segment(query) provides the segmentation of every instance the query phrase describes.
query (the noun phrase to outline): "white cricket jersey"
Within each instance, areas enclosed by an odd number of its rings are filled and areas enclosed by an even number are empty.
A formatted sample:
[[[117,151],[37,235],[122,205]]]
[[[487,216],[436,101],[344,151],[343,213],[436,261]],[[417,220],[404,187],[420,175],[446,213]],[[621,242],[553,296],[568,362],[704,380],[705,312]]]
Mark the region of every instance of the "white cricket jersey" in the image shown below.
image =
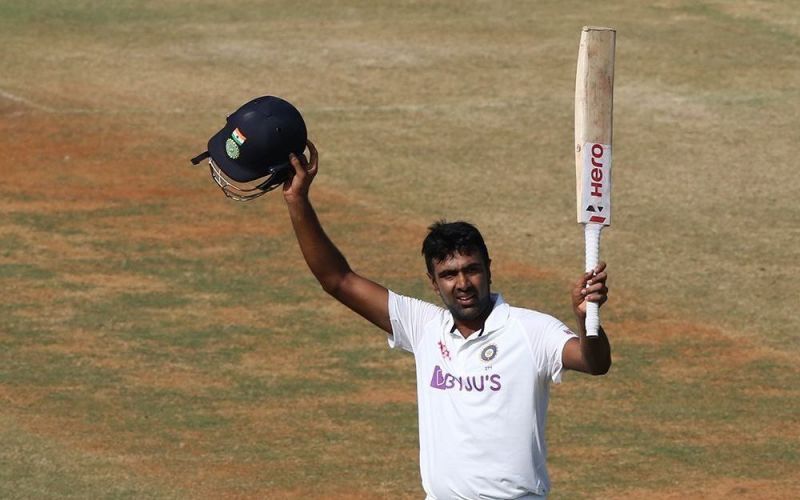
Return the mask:
[[[550,382],[560,382],[562,367],[562,353],[565,342],[576,336],[563,323],[551,316],[533,311],[509,306],[499,294],[491,294],[495,304],[482,330],[474,333],[465,340],[455,327],[452,315],[448,310],[420,300],[389,292],[389,311],[393,333],[389,337],[389,346],[413,352],[416,362],[420,447],[420,467],[423,487],[429,499],[515,499],[547,494],[550,487],[546,466],[545,424]]]

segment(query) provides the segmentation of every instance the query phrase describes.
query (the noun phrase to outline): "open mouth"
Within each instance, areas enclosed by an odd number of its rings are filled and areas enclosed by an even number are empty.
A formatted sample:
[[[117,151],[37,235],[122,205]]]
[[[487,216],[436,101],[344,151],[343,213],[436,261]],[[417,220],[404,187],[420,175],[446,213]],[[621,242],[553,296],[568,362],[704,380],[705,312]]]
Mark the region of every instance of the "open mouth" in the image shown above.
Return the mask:
[[[474,295],[468,295],[456,297],[457,302],[463,307],[469,307],[474,306],[477,302],[477,297]]]

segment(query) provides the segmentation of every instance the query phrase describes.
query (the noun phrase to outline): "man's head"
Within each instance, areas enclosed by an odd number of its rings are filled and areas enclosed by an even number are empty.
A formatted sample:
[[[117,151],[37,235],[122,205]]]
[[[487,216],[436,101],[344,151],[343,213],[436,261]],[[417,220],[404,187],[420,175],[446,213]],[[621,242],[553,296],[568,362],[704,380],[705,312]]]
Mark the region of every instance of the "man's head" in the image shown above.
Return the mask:
[[[490,261],[485,243],[479,231],[471,224],[464,222],[448,223],[440,220],[429,227],[429,232],[423,243],[422,252],[425,258],[428,274],[435,292],[439,295],[456,320],[462,322],[481,320],[491,311],[490,285],[491,281]]]

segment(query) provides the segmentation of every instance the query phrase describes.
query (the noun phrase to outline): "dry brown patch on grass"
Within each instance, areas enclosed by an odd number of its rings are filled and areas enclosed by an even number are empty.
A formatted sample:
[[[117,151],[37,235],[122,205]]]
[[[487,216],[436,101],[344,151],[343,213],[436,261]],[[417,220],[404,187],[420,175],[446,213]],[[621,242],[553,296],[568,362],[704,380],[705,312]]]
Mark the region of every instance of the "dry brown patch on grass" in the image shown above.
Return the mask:
[[[787,397],[793,394],[798,389],[789,387],[761,386],[756,387],[748,387],[742,388],[742,392],[746,395],[754,397],[769,397],[778,398]],[[793,423],[800,426],[800,421],[798,421]],[[793,435],[800,436],[800,431]]]
[[[263,312],[258,308],[246,306],[218,306],[214,307],[212,303],[212,307],[207,312],[206,317],[214,318],[222,324],[231,325],[241,325],[248,326],[258,324],[263,321]],[[275,306],[270,306],[273,311]]]
[[[316,187],[311,189],[313,201],[318,208],[320,218],[334,240],[348,257],[356,270],[366,272],[368,276],[375,275],[407,278],[409,273],[418,271],[424,277],[424,265],[419,252],[429,224],[419,223],[402,214],[390,212],[369,195],[354,198],[351,194],[324,187]],[[347,234],[338,234],[337,225],[347,225]],[[418,266],[408,270],[408,263]]]
[[[724,0],[717,0],[711,2],[719,10],[738,19],[751,22],[755,20],[769,26],[773,32],[777,27],[795,35],[800,35],[800,22],[796,14],[795,6],[791,1],[777,2],[773,0],[748,0],[732,2]]]
[[[196,190],[178,189],[170,184],[171,176],[158,174],[159,169],[175,162],[152,153],[152,144],[146,143],[153,138],[148,134],[140,134],[134,126],[105,115],[69,115],[69,120],[60,119],[58,114],[34,111],[27,111],[14,114],[14,119],[0,121],[0,145],[4,152],[4,174],[12,180],[4,184],[3,190],[28,196],[26,200],[14,199],[0,201],[0,207],[8,210],[39,213],[91,210],[116,207],[123,203],[195,198],[199,200],[207,194]],[[146,159],[136,153],[147,150]]]
[[[570,457],[570,460],[581,464],[601,464],[614,461],[618,462],[623,453],[618,449],[594,445],[576,445],[563,442],[557,448],[550,451],[550,455],[557,455],[566,457]],[[574,481],[580,477],[581,471],[553,463],[549,460],[548,467],[548,472],[555,480],[554,490],[558,491],[559,483],[568,483]]]
[[[378,390],[372,385],[362,387],[354,394],[348,396],[347,400],[354,403],[374,404],[381,405],[391,403],[416,403],[416,386],[396,386],[383,383]]]
[[[4,413],[14,418],[18,426],[26,431],[43,438],[48,439],[74,449],[94,453],[102,453],[117,456],[122,449],[123,442],[128,441],[131,437],[117,433],[113,433],[100,423],[88,424],[80,418],[51,414],[34,414],[24,408],[8,408]],[[148,439],[147,436],[139,436],[143,439]],[[110,440],[109,436],[114,436]]]
[[[15,115],[13,119],[0,121],[0,144],[4,146],[4,169],[15,179],[14,188],[29,188],[29,192],[36,192],[36,188],[49,187],[44,181],[52,181],[52,176],[60,172],[81,173],[73,171],[77,165],[84,166],[83,160],[90,158],[96,153],[105,149],[104,144],[117,146],[131,142],[131,137],[122,133],[114,133],[112,129],[99,126],[98,117],[75,115],[68,120],[54,119],[54,114],[38,112],[23,112]],[[101,167],[87,162],[86,167],[92,170],[108,171],[107,163]],[[30,168],[36,164],[39,168]],[[56,194],[60,190],[51,190]]]
[[[202,192],[185,189],[178,189],[174,186],[166,184],[164,180],[147,172],[138,171],[139,166],[134,163],[127,165],[116,162],[114,166],[119,165],[119,171],[115,171],[113,176],[95,173],[91,165],[87,165],[87,169],[82,169],[82,173],[92,180],[85,185],[74,185],[65,191],[70,197],[85,198],[91,198],[101,201],[115,203],[160,202],[167,200],[179,200],[183,201],[202,198]]]
[[[306,378],[325,378],[332,376],[344,375],[342,373],[331,373],[335,370],[326,369],[324,375],[321,370],[315,369],[312,364],[324,363],[326,359],[331,360],[329,355],[324,348],[296,350],[277,349],[268,345],[257,346],[253,351],[244,354],[234,370],[253,376],[278,376],[285,377],[302,376]]]
[[[636,489],[619,492],[604,492],[603,498],[634,499],[680,500],[688,498],[719,499],[739,498],[744,499],[784,499],[795,498],[798,490],[798,478],[778,480],[764,480],[704,477],[700,479],[675,483],[665,492],[664,488],[656,489]]]
[[[663,419],[651,424],[657,430],[659,435],[668,441],[675,443],[684,443],[709,449],[722,446],[735,447],[741,443],[744,430],[741,422],[732,423],[716,422],[712,425],[706,424],[696,418],[674,419]],[[788,436],[795,436],[800,435],[800,422],[783,422],[778,426],[760,422],[747,422],[749,426],[747,434],[747,445],[768,444],[772,442],[783,440]],[[753,430],[754,426],[757,430]]]
[[[784,356],[783,352],[755,343],[759,338],[746,338],[746,332],[726,330],[716,326],[674,318],[647,321],[625,320],[614,323],[615,335],[629,342],[644,345],[662,345],[666,343],[673,343],[685,340],[700,344],[706,344],[716,349],[725,349],[729,347],[754,351],[763,355],[776,356]]]
[[[669,377],[697,378],[702,376],[712,370],[712,366],[722,366],[729,370],[738,368],[758,360],[789,360],[789,354],[769,347],[750,339],[738,332],[728,332],[714,326],[679,320],[660,320],[647,322],[635,321],[623,321],[614,325],[614,337],[635,344],[657,346],[674,346],[674,356],[658,359],[659,367]]]
[[[277,349],[265,343],[244,354],[236,366],[230,369],[252,376],[271,377],[301,377],[307,380],[320,380],[345,379],[349,376],[345,368],[339,365],[336,353],[324,347],[314,347],[308,346],[301,349]],[[362,365],[366,368],[374,367],[375,363],[363,362]],[[339,348],[347,348],[346,344],[340,344]],[[385,364],[381,364],[380,368],[386,368]]]
[[[687,331],[686,328],[678,328],[677,322],[665,320],[657,321],[624,320],[615,323],[614,327],[615,337],[622,339],[633,344],[646,345],[658,345],[666,341],[672,341],[676,338],[684,337]]]
[[[66,330],[65,324],[75,317],[76,311],[73,307],[60,305],[56,306],[43,305],[37,302],[14,306],[14,316],[27,321],[30,325],[34,325],[39,329],[45,329],[52,332],[62,332]]]
[[[692,99],[682,94],[669,91],[663,88],[658,88],[651,83],[640,81],[630,81],[619,90],[620,98],[637,104],[636,110],[640,113],[645,113],[658,123],[682,123],[687,120],[704,121],[714,121],[715,112],[697,99]]]
[[[138,293],[149,292],[162,292],[168,290],[168,284],[156,277],[118,271],[112,273],[100,273],[60,274],[59,279],[65,283],[77,285],[85,285],[91,289],[87,292],[80,292],[70,291],[68,295],[95,298],[101,296],[106,299],[109,295],[134,291]]]
[[[76,355],[87,355],[100,360],[103,356],[125,354],[127,350],[124,342],[114,339],[106,338],[101,334],[80,329],[61,329],[46,343],[29,344],[19,349],[23,352],[30,352],[53,353]],[[89,357],[81,359],[89,360]]]
[[[331,490],[322,491],[318,488],[301,489],[295,488],[293,489],[284,489],[274,490],[269,492],[269,498],[273,498],[277,500],[294,500],[302,498],[310,498],[321,497],[339,500],[363,500],[379,498],[405,498],[391,495],[387,495],[391,492],[385,492],[381,493],[373,490],[367,491],[350,491],[344,492],[339,488],[335,488]]]
[[[8,198],[0,198],[0,210],[7,212],[21,212],[43,214],[48,214],[57,213],[68,207],[71,212],[88,211],[93,211],[112,207],[116,204],[109,200],[101,200],[92,198],[82,199],[76,199],[59,191],[50,195],[45,199],[35,199],[22,201]]]
[[[318,397],[312,404],[300,405],[294,400],[287,404],[266,401],[258,404],[243,404],[236,402],[220,402],[216,413],[230,421],[237,435],[248,437],[242,444],[257,442],[286,451],[287,442],[318,440],[324,432],[338,429],[331,419],[320,413],[320,407],[329,402],[326,397]],[[273,463],[270,467],[281,469],[286,472],[296,471],[297,465],[287,461],[280,463]]]
[[[329,405],[367,404],[376,405],[399,403],[416,403],[415,386],[410,387],[391,383],[383,383],[380,390],[375,390],[374,385],[365,383],[359,384],[354,383],[354,392],[342,393],[318,394],[311,396],[298,395],[291,398],[291,405],[260,404],[252,405],[243,405],[231,403],[222,403],[218,411],[221,415],[233,418],[240,422],[248,422],[257,428],[264,422],[270,422],[270,429],[264,431],[277,436],[290,436],[292,431],[296,426],[295,420],[300,416],[315,415],[314,431],[318,432],[333,424],[329,421],[324,421],[317,416],[320,408]]]
[[[232,238],[237,238],[245,236],[260,236],[265,238],[284,237],[294,236],[283,233],[283,228],[269,225],[257,225],[239,224],[236,219],[231,219],[231,223],[223,224],[216,220],[209,222],[205,222],[201,219],[195,223],[179,223],[161,214],[157,215],[114,217],[114,225],[124,229],[125,238],[133,240],[150,240],[162,242],[172,241],[181,243],[188,242],[203,243],[197,248],[189,251],[201,251],[205,246],[210,245],[218,251],[222,249],[230,251],[230,247],[224,244]]]
[[[37,343],[18,348],[21,353],[65,354],[76,357],[76,363],[111,370],[123,377],[127,387],[174,389],[182,390],[190,394],[202,390],[211,388],[222,389],[229,387],[227,380],[203,371],[203,368],[185,364],[168,363],[155,366],[143,366],[141,356],[132,355],[134,346],[131,342],[98,331],[74,330],[62,329],[45,344]],[[13,389],[9,387],[4,391],[8,397],[24,401],[30,388]]]
[[[2,228],[2,234],[11,235],[21,240],[22,250],[9,252],[8,256],[0,256],[0,263],[29,264],[55,271],[63,269],[64,262],[72,259],[88,261],[100,261],[114,257],[114,253],[90,244],[93,240],[92,236],[77,234],[64,235],[22,226],[9,224]]]
[[[333,321],[346,316],[338,307],[332,307],[331,300],[322,299],[324,300],[312,300],[290,304],[273,302],[269,304],[269,317],[264,314],[263,304],[259,307],[249,306],[217,306],[213,300],[209,301],[205,310],[197,311],[203,318],[213,319],[215,323],[223,325],[262,326],[266,331],[274,326],[280,326],[282,330],[289,326],[280,324],[281,318],[291,317],[296,314],[311,310],[325,310],[325,317]],[[295,335],[313,335],[313,332],[300,332]],[[269,344],[269,337],[264,336],[264,345]],[[275,325],[276,320],[279,324]]]
[[[47,395],[49,391],[33,386],[24,386],[0,384],[0,399],[3,403],[1,407],[5,409],[14,408],[27,407],[35,404],[42,400]]]
[[[103,421],[88,422],[80,416],[67,416],[59,414],[34,414],[22,407],[6,409],[5,414],[12,417],[20,428],[41,438],[49,440],[69,449],[91,454],[120,465],[124,465],[129,475],[143,475],[168,481],[173,485],[179,485],[191,490],[193,480],[197,479],[197,471],[216,471],[220,464],[209,463],[198,467],[198,463],[205,464],[202,450],[195,443],[203,443],[203,435],[192,431],[182,431],[178,441],[166,441],[162,438],[147,433],[112,431],[107,422]],[[236,464],[248,468],[255,468],[258,464]],[[158,453],[141,452],[136,450],[158,450]],[[110,418],[125,418],[124,413]],[[198,459],[191,459],[192,454]]]
[[[62,291],[42,283],[31,284],[30,280],[22,278],[4,278],[2,284],[3,290],[3,294],[9,294],[8,297],[13,297],[13,301],[5,298],[8,302],[19,304],[36,304],[40,309],[42,304],[51,304],[62,295]],[[22,312],[18,308],[15,313]],[[0,259],[0,264],[5,263]]]
[[[538,280],[549,280],[554,278],[555,274],[552,270],[547,270],[531,265],[511,260],[506,259],[501,261],[500,265],[493,264],[492,269],[494,274],[502,275],[504,280],[509,280],[526,282]]]
[[[175,389],[188,394],[192,394],[209,389],[225,389],[230,387],[229,381],[221,376],[208,374],[195,367],[189,366],[172,364],[153,369],[142,369],[132,362],[124,377],[128,385],[133,386],[160,389]]]

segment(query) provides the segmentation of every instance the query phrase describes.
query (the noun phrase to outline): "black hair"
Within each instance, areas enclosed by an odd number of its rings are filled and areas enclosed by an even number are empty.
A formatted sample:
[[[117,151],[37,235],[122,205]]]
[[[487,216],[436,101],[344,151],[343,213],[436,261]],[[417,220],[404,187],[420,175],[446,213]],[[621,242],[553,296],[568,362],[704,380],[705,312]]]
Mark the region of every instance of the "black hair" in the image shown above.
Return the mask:
[[[434,273],[434,260],[440,262],[457,253],[468,254],[478,251],[488,269],[490,261],[487,248],[481,234],[475,226],[464,221],[450,222],[441,220],[434,223],[428,228],[429,232],[422,244],[422,253],[425,259],[428,272],[432,277]]]

